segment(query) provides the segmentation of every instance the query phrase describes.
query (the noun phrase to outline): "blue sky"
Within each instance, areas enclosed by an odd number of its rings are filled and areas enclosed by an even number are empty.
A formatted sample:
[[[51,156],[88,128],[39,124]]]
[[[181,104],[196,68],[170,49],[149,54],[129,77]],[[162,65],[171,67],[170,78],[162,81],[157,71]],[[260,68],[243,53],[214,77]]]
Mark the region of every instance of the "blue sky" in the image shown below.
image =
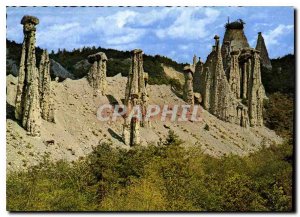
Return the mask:
[[[231,21],[241,18],[245,23],[245,33],[251,46],[256,47],[257,32],[262,32],[271,58],[275,58],[290,53],[294,53],[294,8],[290,7],[7,7],[7,38],[21,43],[23,39],[22,26],[19,22],[24,15],[34,15],[40,19],[40,23],[37,27],[37,45],[48,50],[56,50],[61,47],[69,50],[86,46],[100,46],[106,48],[112,48],[120,50],[130,50],[137,48],[144,49],[144,53],[153,55],[158,54],[167,56],[179,62],[191,62],[194,54],[205,60],[214,42],[213,38],[216,33],[222,38],[225,30],[224,25],[229,17]]]

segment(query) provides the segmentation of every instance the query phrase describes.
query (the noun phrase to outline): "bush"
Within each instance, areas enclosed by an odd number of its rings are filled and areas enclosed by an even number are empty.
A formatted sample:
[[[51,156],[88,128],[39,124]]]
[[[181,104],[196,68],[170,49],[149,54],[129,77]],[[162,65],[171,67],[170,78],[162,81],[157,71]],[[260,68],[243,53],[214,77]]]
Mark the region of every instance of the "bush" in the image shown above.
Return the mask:
[[[271,94],[269,97],[269,102],[266,107],[266,110],[264,116],[265,121],[265,125],[269,128],[276,131],[278,134],[286,138],[292,138],[293,134],[294,111],[294,102],[293,95],[284,94],[277,92],[278,93]]]
[[[84,159],[72,164],[64,162],[51,163],[48,158],[41,165],[33,167],[28,172],[20,172],[10,173],[7,178],[7,209],[11,211],[79,211],[93,210],[130,211],[242,211],[293,211],[292,201],[293,189],[292,190],[293,153],[292,146],[286,143],[281,145],[262,149],[245,157],[241,157],[233,155],[216,158],[203,154],[199,147],[184,147],[182,142],[174,132],[170,131],[166,140],[160,146],[136,147],[129,150],[116,149],[110,144],[102,144],[95,148],[92,153]]]

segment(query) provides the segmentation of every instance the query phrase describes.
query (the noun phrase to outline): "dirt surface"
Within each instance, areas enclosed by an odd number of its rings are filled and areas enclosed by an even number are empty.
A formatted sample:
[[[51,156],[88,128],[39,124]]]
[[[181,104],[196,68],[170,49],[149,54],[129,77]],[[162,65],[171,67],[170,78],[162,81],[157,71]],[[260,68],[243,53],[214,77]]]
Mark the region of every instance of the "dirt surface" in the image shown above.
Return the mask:
[[[15,121],[13,112],[17,83],[18,78],[8,74],[7,79],[7,137],[7,170],[12,171],[26,169],[28,166],[36,164],[48,155],[53,160],[61,160],[74,161],[86,155],[91,152],[93,147],[104,141],[112,142],[113,146],[129,149],[130,147],[124,145],[121,137],[123,121],[121,117],[114,122],[112,121],[102,122],[97,119],[97,111],[100,105],[107,104],[121,104],[124,97],[127,78],[118,75],[114,77],[108,77],[108,95],[104,96],[94,96],[93,91],[85,78],[78,80],[73,80],[67,79],[60,83],[52,81],[52,85],[54,89],[54,100],[56,104],[55,123],[50,123],[43,120],[41,130],[41,137],[37,138],[28,136],[21,126]],[[142,127],[140,132],[142,145],[146,145],[150,143],[156,144],[161,140],[165,139],[170,129],[174,131],[185,142],[184,146],[199,146],[204,152],[214,156],[221,156],[225,154],[234,154],[243,155],[258,150],[263,144],[267,146],[282,142],[282,139],[272,131],[265,127],[255,128],[242,128],[234,124],[223,122],[204,110],[202,112],[203,121],[199,122],[164,122],[157,120],[151,122],[151,127],[146,129]],[[148,85],[147,90],[150,97],[149,104],[156,104],[160,105],[167,104],[184,104],[179,94],[172,91],[169,85]]]
[[[171,78],[179,80],[179,81],[183,86],[184,82],[184,74],[175,70],[174,68],[166,66],[162,64],[162,66],[166,75]]]

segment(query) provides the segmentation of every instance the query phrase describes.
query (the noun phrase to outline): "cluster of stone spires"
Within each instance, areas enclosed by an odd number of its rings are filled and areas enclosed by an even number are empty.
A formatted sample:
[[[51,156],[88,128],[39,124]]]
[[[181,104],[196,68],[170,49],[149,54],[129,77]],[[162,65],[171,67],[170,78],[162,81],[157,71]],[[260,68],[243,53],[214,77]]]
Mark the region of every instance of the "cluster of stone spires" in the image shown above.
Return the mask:
[[[183,71],[190,76],[186,76],[186,84],[184,92],[189,92],[189,97],[184,97],[187,102],[192,103],[191,80],[192,77],[192,90],[197,93],[201,94],[203,107],[218,118],[225,121],[237,124],[243,127],[254,126],[263,126],[263,101],[266,97],[264,88],[261,79],[261,65],[269,69],[272,68],[264,40],[260,31],[258,37],[256,49],[250,48],[243,30],[245,24],[241,21],[232,22],[227,24],[222,46],[220,46],[219,35],[214,37],[215,43],[210,54],[209,54],[205,63],[199,60],[194,55],[192,68],[194,68],[195,73],[187,68]]]
[[[48,51],[44,51],[41,58],[39,69],[36,66],[35,43],[36,26],[39,22],[38,18],[31,16],[24,16],[20,22],[23,26],[24,40],[22,45],[22,49],[17,90],[15,106],[15,116],[16,118],[28,133],[30,136],[40,136],[41,118],[46,119],[44,120],[54,122],[54,111],[51,93],[51,88],[50,65]]]
[[[215,36],[215,44],[205,63],[204,63],[194,55],[193,65],[184,67],[185,85],[184,83],[183,99],[189,104],[194,104],[194,98],[197,94],[201,95],[203,107],[211,113],[222,120],[238,124],[243,127],[254,126],[263,126],[263,120],[262,116],[263,108],[263,100],[266,96],[261,80],[261,62],[265,67],[270,68],[271,66],[264,40],[260,32],[259,34],[256,49],[250,48],[243,30],[243,22],[238,25],[227,25],[222,47],[220,46],[219,37]],[[23,41],[15,108],[15,116],[31,136],[40,136],[41,117],[47,121],[54,122],[54,110],[52,97],[49,56],[46,50],[42,54],[39,70],[36,66],[35,45],[35,38],[36,26],[39,22],[38,18],[31,16],[24,16],[20,23],[23,25],[24,41]],[[142,115],[146,114],[146,110],[148,99],[148,95],[146,89],[148,78],[148,73],[144,72],[143,65],[143,52],[139,49],[134,49],[132,53],[131,65],[126,86],[124,105],[129,109],[139,105],[142,109]],[[105,53],[100,52],[93,55],[88,56],[88,60],[92,65],[89,71],[87,78],[94,90],[96,95],[100,94],[105,96],[107,87],[106,72],[106,68],[107,58]],[[146,127],[151,124],[143,117],[139,119],[125,115],[123,129],[123,139],[125,144],[132,146],[140,143],[140,139],[139,132],[140,126]]]
[[[25,130],[32,136],[40,136],[41,118],[50,122],[55,122],[54,117],[54,105],[52,95],[50,71],[50,64],[48,52],[44,50],[41,57],[39,68],[36,67],[35,42],[36,25],[39,25],[39,19],[33,16],[24,16],[20,22],[23,26],[24,40],[22,45],[22,49],[16,98],[15,109],[15,118],[20,121]],[[143,67],[143,54],[142,50],[137,49],[132,51],[132,61],[125,92],[125,104],[127,108],[131,108],[137,105],[141,106],[143,115],[146,114],[146,109],[148,98],[146,88],[148,80],[148,73],[144,72]],[[88,62],[92,64],[87,76],[87,80],[93,89],[95,95],[105,95],[107,87],[106,73],[107,69],[106,64],[108,59],[103,51],[95,54],[88,56]],[[140,126],[145,127],[150,126],[150,123],[143,117],[141,121],[137,121],[137,119],[124,116],[123,135],[124,143],[128,145],[135,145],[140,143],[139,130]]]

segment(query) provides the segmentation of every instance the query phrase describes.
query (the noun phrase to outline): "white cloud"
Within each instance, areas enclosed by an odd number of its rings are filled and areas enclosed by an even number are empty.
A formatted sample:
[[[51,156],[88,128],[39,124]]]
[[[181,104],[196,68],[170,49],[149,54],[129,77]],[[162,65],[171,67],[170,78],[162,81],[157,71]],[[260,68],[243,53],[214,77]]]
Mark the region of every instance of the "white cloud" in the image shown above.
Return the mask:
[[[142,37],[146,32],[142,29],[135,29],[127,26],[128,24],[134,22],[138,13],[130,10],[120,11],[114,13],[107,16],[96,17],[94,20],[87,22],[84,20],[68,23],[62,22],[62,24],[53,24],[43,28],[37,32],[37,41],[39,46],[43,46],[48,47],[49,44],[55,49],[66,47],[66,41],[68,46],[68,49],[73,48],[82,47],[86,44],[81,42],[88,34],[94,42],[98,43],[102,46],[107,46],[112,47],[116,45],[120,45],[125,44],[132,43],[136,41]]]
[[[135,24],[146,27],[147,26],[159,21],[163,20],[167,17],[173,14],[172,12],[176,12],[176,8],[172,7],[166,7],[158,9],[156,8],[151,10],[146,13],[140,12],[137,14],[137,18],[139,19],[134,20],[135,22]]]
[[[264,29],[272,27],[274,25],[271,23],[255,23],[253,26],[253,30],[258,31],[260,31]]]
[[[96,22],[96,23],[98,26],[107,25],[105,24],[113,25],[119,28],[123,28],[125,24],[132,22],[133,22],[138,13],[137,13],[133,11],[127,10],[125,11],[120,11],[114,14],[107,16],[99,17]]]
[[[130,23],[134,23],[138,19],[139,13],[129,10],[124,11],[120,11],[114,14],[107,16],[102,17],[98,17],[96,21],[95,26],[92,26],[93,30],[98,33],[98,34],[106,44],[110,45],[123,44],[131,43],[136,41],[142,37],[145,33],[144,29],[133,28],[129,26]]]
[[[190,49],[190,45],[183,45],[185,44],[177,46],[180,47],[178,48],[182,50],[186,50]]]
[[[85,29],[81,27],[80,23],[76,22],[72,22],[74,23],[69,23],[57,24],[51,25],[38,30],[37,33],[37,45],[43,47],[51,47],[48,45],[51,45],[52,49],[65,48],[66,48],[66,42],[68,46],[69,47],[81,47],[81,44],[79,43],[80,39],[80,32],[84,32],[86,30]]]
[[[64,48],[69,49],[92,45],[123,50],[129,50],[135,48],[140,48],[147,52],[154,54],[160,54],[172,57],[179,61],[190,61],[194,52],[199,56],[206,57],[211,50],[211,46],[214,42],[212,37],[216,34],[223,36],[224,32],[224,25],[229,15],[231,22],[235,19],[242,18],[247,24],[245,28],[245,33],[249,39],[250,45],[255,46],[256,42],[257,32],[262,31],[271,56],[281,55],[286,52],[284,48],[290,50],[290,45],[293,44],[293,25],[288,25],[293,23],[293,10],[286,11],[281,8],[268,9],[257,7],[154,7],[145,7],[141,8],[133,7],[125,7],[121,8],[113,7],[84,7],[80,8],[44,7],[38,7],[20,8],[7,8],[7,38],[18,42],[22,42],[23,38],[22,26],[20,20],[24,14],[30,14],[36,16],[40,19],[40,23],[37,27],[37,45],[43,48],[53,49]]]
[[[173,8],[164,8],[160,10],[152,9],[146,13],[133,11],[131,10],[119,11],[113,14],[106,16],[98,17],[94,27],[92,27],[95,31],[101,34],[101,37],[104,37],[103,42],[106,38],[105,43],[109,45],[125,44],[129,43],[133,43],[143,37],[144,35],[153,31],[153,28],[147,28],[147,26],[152,24],[160,20],[162,20],[169,15]]]
[[[294,30],[294,25],[287,25],[279,24],[276,28],[269,31],[263,35],[267,46],[275,45],[279,44],[279,39],[283,36],[289,33]]]
[[[63,32],[66,31],[71,30],[75,28],[77,28],[81,25],[77,22],[73,22],[73,23],[60,24],[56,25],[58,24],[50,26],[48,30],[51,31]]]
[[[206,25],[212,25],[217,18],[220,14],[220,11],[210,8],[180,8],[180,12],[178,16],[175,20],[169,27],[165,28],[157,29],[156,34],[160,39],[167,38],[176,38],[195,39],[204,38],[210,34],[209,29]],[[197,15],[200,15],[203,14],[206,16],[203,18],[198,18]]]
[[[111,38],[107,38],[106,43],[109,45],[115,45],[126,44],[131,43],[136,41],[140,38],[141,38],[144,33],[144,30],[141,34],[141,32],[134,31],[132,32],[130,34],[130,32],[122,36],[118,36]]]

